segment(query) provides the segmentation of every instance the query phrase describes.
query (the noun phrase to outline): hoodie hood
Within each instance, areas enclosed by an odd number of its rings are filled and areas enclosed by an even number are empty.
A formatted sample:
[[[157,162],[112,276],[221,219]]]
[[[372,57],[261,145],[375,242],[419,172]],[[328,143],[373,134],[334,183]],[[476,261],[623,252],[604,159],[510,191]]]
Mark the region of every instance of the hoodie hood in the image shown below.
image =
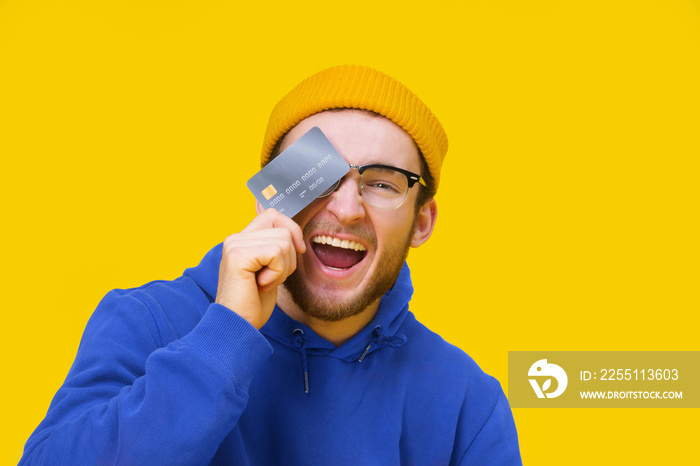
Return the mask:
[[[406,336],[397,333],[409,313],[408,306],[413,290],[408,266],[405,262],[394,285],[381,299],[377,314],[371,322],[349,340],[337,348],[331,343],[318,335],[309,327],[291,318],[276,305],[270,318],[260,331],[267,337],[273,339],[284,346],[297,351],[304,351],[307,355],[327,356],[350,362],[361,360],[376,350],[386,347],[402,347],[406,342]],[[185,275],[193,279],[206,294],[212,303],[215,299],[223,244],[218,244],[204,257],[198,266],[186,270]]]

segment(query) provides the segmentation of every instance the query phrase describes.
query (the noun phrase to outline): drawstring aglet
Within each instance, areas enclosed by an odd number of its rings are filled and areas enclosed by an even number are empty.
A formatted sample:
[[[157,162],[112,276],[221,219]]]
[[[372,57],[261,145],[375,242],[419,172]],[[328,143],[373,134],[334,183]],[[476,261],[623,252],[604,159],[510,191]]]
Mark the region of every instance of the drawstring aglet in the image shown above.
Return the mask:
[[[369,351],[371,347],[372,344],[370,342],[358,360],[358,362],[362,362],[365,357]]]
[[[304,336],[304,331],[301,329],[295,329],[293,332],[293,337],[296,348],[300,351],[302,367],[304,382],[304,390],[305,394],[309,394],[308,367],[307,356],[305,351],[307,340]]]

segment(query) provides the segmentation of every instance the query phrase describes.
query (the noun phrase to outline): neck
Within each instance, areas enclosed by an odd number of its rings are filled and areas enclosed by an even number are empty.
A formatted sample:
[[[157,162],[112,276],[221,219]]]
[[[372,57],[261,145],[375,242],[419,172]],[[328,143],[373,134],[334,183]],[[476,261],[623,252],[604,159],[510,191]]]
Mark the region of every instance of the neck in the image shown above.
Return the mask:
[[[291,318],[302,323],[312,329],[317,334],[337,347],[341,345],[350,339],[368,324],[375,316],[379,307],[380,299],[378,299],[372,304],[359,313],[350,317],[337,321],[327,321],[309,315],[296,305],[285,288],[282,285],[278,290],[277,305]]]

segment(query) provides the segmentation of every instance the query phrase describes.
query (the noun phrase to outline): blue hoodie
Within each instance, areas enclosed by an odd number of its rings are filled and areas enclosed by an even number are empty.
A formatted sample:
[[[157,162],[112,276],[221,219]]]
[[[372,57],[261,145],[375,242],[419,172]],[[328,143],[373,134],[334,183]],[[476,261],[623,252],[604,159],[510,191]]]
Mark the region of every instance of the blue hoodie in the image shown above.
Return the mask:
[[[222,245],[210,251],[199,265],[173,281],[157,281],[131,290],[114,290],[105,296],[87,324],[74,364],[51,404],[48,413],[27,442],[21,464],[228,465],[377,465],[520,464],[517,436],[510,408],[498,381],[482,372],[470,357],[418,323],[407,307],[413,290],[406,264],[393,288],[384,295],[374,321],[337,349],[308,327],[291,319],[278,307],[260,331],[223,306],[214,303]]]

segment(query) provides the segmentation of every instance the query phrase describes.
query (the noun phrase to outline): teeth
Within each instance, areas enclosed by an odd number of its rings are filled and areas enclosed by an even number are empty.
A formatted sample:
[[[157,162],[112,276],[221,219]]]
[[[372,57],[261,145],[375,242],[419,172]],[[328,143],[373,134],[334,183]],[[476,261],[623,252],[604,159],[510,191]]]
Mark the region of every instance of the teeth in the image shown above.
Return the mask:
[[[320,244],[326,244],[330,245],[334,247],[339,247],[345,249],[352,249],[356,251],[364,251],[367,249],[362,245],[355,241],[343,240],[334,237],[323,235],[319,235],[312,237],[311,241]]]

